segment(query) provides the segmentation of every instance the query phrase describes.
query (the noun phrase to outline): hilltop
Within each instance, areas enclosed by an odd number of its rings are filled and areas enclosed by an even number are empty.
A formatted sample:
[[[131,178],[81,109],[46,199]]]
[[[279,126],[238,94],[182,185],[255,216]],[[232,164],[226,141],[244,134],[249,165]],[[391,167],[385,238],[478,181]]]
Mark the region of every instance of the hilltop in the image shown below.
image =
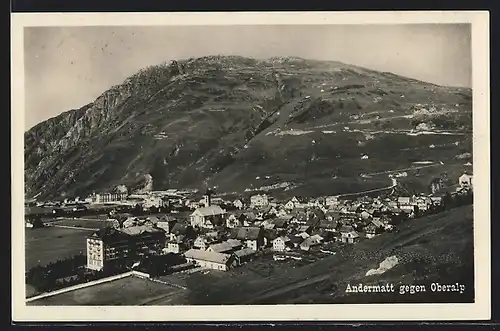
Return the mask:
[[[40,199],[51,199],[63,196],[84,196],[94,191],[109,191],[122,184],[139,189],[146,179],[157,189],[217,187],[218,192],[253,192],[264,186],[281,185],[281,191],[290,194],[330,194],[352,192],[389,185],[387,178],[360,179],[359,174],[409,167],[415,161],[429,160],[457,164],[455,156],[472,151],[472,93],[470,89],[439,86],[385,72],[379,72],[342,63],[283,57],[260,60],[236,56],[209,56],[199,58],[174,61],[146,68],[106,91],[93,102],[78,109],[68,111],[37,125],[25,133],[25,188],[28,198],[38,194]],[[368,160],[360,160],[362,154],[370,155]],[[431,182],[426,176],[423,186]]]

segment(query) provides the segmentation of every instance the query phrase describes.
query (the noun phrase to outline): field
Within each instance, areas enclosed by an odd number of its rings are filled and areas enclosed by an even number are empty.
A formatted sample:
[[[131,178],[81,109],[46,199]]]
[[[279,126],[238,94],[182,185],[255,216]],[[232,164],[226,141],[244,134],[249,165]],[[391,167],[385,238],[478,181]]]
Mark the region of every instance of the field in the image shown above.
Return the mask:
[[[29,303],[31,305],[43,306],[52,305],[139,305],[164,304],[168,304],[170,298],[182,295],[184,290],[137,277],[130,276],[125,278],[81,289],[42,299]]]
[[[38,264],[45,265],[52,261],[72,256],[81,253],[85,254],[86,248],[86,236],[90,235],[91,231],[86,230],[51,227],[36,229],[25,229],[25,242],[26,268],[28,269]]]

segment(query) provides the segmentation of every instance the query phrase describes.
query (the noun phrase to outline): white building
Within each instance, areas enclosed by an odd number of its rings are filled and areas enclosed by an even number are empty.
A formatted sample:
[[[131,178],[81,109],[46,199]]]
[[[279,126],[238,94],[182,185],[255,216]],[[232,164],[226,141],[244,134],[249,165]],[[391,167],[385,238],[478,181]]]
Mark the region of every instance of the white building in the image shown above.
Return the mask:
[[[288,246],[289,242],[290,244],[291,242],[290,238],[286,237],[279,237],[275,239],[274,239],[272,243],[273,245],[273,250],[275,251],[282,252],[286,250]]]
[[[226,213],[220,206],[216,205],[211,205],[213,206],[199,208],[194,211],[190,216],[190,222],[193,227],[202,228],[207,228],[211,229],[215,227],[223,224],[224,220],[224,216]]]
[[[263,207],[269,205],[269,199],[267,195],[265,194],[261,194],[263,195],[255,195],[250,198],[250,204],[252,208],[259,207]]]
[[[465,173],[459,177],[459,183],[460,187],[465,188],[471,188],[473,184],[472,180],[473,178],[473,176],[466,173]]]
[[[233,255],[229,254],[220,253],[216,252],[204,251],[196,249],[191,249],[184,253],[184,255],[187,261],[196,263],[200,267],[214,270],[218,270],[225,271],[229,269],[235,265],[235,260]]]

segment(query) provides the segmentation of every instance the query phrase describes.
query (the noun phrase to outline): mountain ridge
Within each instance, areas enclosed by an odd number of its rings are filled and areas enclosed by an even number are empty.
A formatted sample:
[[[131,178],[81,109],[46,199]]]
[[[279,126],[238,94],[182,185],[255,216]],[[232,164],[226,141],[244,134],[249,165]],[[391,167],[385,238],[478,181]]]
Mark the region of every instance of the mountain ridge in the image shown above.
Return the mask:
[[[156,189],[171,186],[228,186],[228,178],[232,177],[243,188],[250,182],[246,175],[235,176],[253,164],[259,168],[269,168],[269,173],[280,174],[276,180],[294,176],[292,169],[282,162],[285,155],[297,154],[295,160],[308,160],[311,140],[307,134],[295,135],[289,146],[278,152],[276,137],[282,141],[286,134],[276,135],[267,129],[279,129],[281,133],[321,125],[341,126],[351,121],[350,116],[359,116],[377,112],[382,120],[390,115],[413,116],[412,106],[433,104],[440,111],[446,108],[453,117],[444,121],[448,124],[465,115],[464,126],[468,126],[468,117],[471,112],[471,89],[445,87],[408,78],[349,65],[334,61],[320,61],[289,57],[277,57],[266,60],[259,60],[238,56],[206,56],[153,65],[141,70],[104,92],[94,101],[78,109],[70,110],[36,125],[25,133],[25,161],[26,193],[31,196],[41,192],[42,198],[54,198],[60,195],[85,195],[95,190],[110,190],[122,183],[132,187],[146,175],[152,175]],[[351,132],[337,132],[331,135],[349,141],[360,134]],[[400,118],[386,121],[398,129],[411,125]],[[345,148],[330,141],[318,144],[331,151]],[[325,169],[337,161],[324,151],[324,157],[333,159],[323,165]],[[364,124],[366,131],[374,130],[374,120]],[[266,167],[266,154],[271,165]]]

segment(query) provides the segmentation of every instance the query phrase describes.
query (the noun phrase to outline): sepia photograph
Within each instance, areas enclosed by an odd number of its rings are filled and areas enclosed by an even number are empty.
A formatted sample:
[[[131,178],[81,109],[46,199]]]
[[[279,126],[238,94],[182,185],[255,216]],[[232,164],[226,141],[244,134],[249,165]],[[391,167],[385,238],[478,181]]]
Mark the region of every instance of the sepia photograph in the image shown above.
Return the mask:
[[[489,262],[489,59],[488,14],[483,12],[324,13],[115,14],[13,14],[12,76],[13,206],[13,316],[25,320],[209,320],[476,319],[490,317]]]

